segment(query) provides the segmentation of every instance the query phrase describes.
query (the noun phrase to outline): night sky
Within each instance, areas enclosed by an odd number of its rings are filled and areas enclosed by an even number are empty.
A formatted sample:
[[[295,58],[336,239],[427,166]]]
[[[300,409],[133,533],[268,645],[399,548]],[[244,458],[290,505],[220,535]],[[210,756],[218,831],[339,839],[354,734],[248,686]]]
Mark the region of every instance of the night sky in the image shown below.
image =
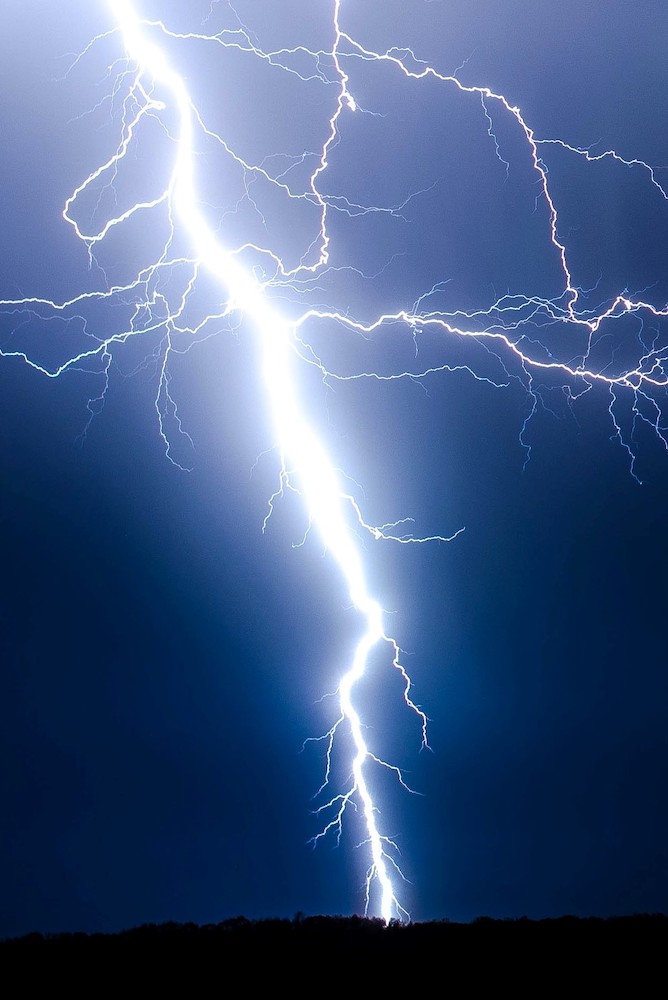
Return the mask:
[[[297,497],[279,503],[265,533],[261,527],[279,474],[253,333],[239,318],[172,356],[170,390],[190,443],[167,412],[168,457],[154,408],[160,368],[160,333],[139,337],[115,349],[104,406],[99,361],[51,380],[16,358],[0,357],[0,543],[2,547],[0,714],[0,936],[43,930],[112,930],[148,922],[361,912],[367,855],[354,816],[341,842],[307,843],[319,828],[312,798],[323,779],[322,744],[301,744],[325,732],[336,716],[331,693],[360,628],[341,579],[314,533],[300,546],[307,523]],[[560,378],[538,378],[536,414],[527,376],[511,358],[460,338],[394,326],[365,338],[322,322],[301,332],[333,372],[413,372],[444,364],[474,369],[398,381],[322,381],[305,365],[300,386],[313,418],[373,524],[413,516],[416,534],[462,534],[452,543],[409,547],[361,539],[373,591],[382,602],[430,724],[431,751],[420,751],[419,724],[401,711],[397,678],[378,657],[362,691],[374,740],[420,795],[377,781],[383,830],[397,839],[407,880],[400,897],[414,919],[628,913],[668,909],[668,673],[665,654],[668,453],[649,422],[633,418],[633,397],[620,391],[613,410],[628,448],[616,438],[605,386],[570,400]],[[365,318],[412,305],[438,282],[444,283],[422,309],[483,310],[506,292],[558,299],[564,282],[526,144],[512,118],[489,101],[501,163],[479,99],[444,83],[408,81],[392,67],[345,61],[360,113],[344,115],[324,189],[360,205],[404,206],[400,213],[331,214],[332,272],[310,288],[274,290],[274,300],[291,316],[316,303]],[[663,0],[474,0],[344,0],[341,22],[370,49],[400,46],[468,85],[487,85],[518,106],[537,135],[643,160],[668,182],[668,71],[664,51],[668,14]],[[113,236],[95,267],[61,215],[65,198],[118,144],[120,103],[107,101],[123,51],[118,35],[102,39],[67,73],[76,52],[114,25],[104,2],[9,2],[1,53],[0,299],[40,296],[58,301],[129,279],[164,240],[163,216]],[[574,278],[588,307],[601,309],[622,290],[662,308],[668,299],[667,204],[644,170],[542,147]],[[337,89],[316,80],[306,83],[237,52],[186,41],[170,50],[206,119],[247,159],[280,173],[292,155],[320,146]],[[242,175],[215,152],[200,159],[202,202],[228,245],[262,241],[297,261],[318,231],[307,206],[278,199],[256,182],[245,198]],[[262,48],[332,46],[330,0],[239,0],[235,8]],[[78,323],[1,307],[0,349],[23,351],[44,367],[60,363],[86,338]],[[116,190],[120,205],[164,185],[171,143],[163,130],[147,127]],[[592,358],[603,369],[642,353],[638,338],[665,345],[667,324],[646,316],[605,326]],[[201,31],[209,3],[137,3],[178,30]],[[543,323],[526,333],[563,359],[582,351],[581,332]],[[88,335],[108,335],[127,316],[128,305],[116,300],[89,311]],[[110,190],[81,204],[80,219],[102,218],[114,199]],[[209,32],[235,25],[231,8],[213,4]],[[206,278],[199,299],[221,305],[221,292]],[[309,170],[298,163],[288,175],[302,189]]]

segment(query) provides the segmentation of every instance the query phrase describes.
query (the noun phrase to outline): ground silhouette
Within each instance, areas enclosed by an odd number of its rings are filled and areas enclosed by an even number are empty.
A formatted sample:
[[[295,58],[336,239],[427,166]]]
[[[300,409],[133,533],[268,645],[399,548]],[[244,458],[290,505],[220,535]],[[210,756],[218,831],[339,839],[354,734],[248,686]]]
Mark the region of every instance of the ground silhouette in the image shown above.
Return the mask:
[[[602,919],[567,917],[535,921],[527,919],[498,920],[482,917],[468,924],[445,921],[386,925],[380,920],[357,917],[297,916],[293,919],[249,920],[241,916],[218,924],[150,924],[115,934],[35,934],[0,942],[0,965],[5,983],[20,983],[22,992],[32,984],[67,990],[70,995],[102,996],[121,987],[127,996],[159,989],[172,996],[262,995],[279,987],[290,987],[292,994],[361,996],[362,990],[411,986],[413,994],[465,996],[481,987],[509,989],[542,998],[567,987],[571,996],[600,995],[601,989],[636,997],[667,995],[668,915],[650,914]]]

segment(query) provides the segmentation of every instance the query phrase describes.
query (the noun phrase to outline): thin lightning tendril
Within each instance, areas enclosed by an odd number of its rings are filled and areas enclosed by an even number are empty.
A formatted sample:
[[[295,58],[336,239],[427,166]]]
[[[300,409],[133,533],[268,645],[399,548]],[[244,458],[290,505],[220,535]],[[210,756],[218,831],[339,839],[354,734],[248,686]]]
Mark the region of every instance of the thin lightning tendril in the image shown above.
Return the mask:
[[[648,423],[667,450],[662,398],[668,384],[668,351],[656,333],[651,343],[643,340],[642,320],[667,318],[668,308],[622,291],[595,312],[580,307],[582,291],[575,285],[543,154],[556,147],[591,164],[606,159],[644,174],[660,199],[668,199],[653,167],[639,159],[626,159],[611,149],[597,154],[558,139],[539,139],[517,105],[485,86],[468,86],[418,59],[411,49],[372,50],[351,36],[342,25],[341,0],[332,0],[331,48],[316,51],[302,46],[265,51],[237,17],[237,27],[214,33],[178,33],[159,20],[143,19],[129,0],[109,0],[115,27],[92,40],[69,71],[98,43],[119,33],[126,57],[116,63],[111,105],[121,104],[122,135],[114,152],[79,184],[65,201],[63,217],[87,250],[91,269],[97,268],[97,247],[136,218],[167,217],[167,233],[161,254],[130,281],[81,294],[61,302],[35,297],[1,300],[0,311],[13,319],[12,339],[26,326],[49,321],[79,330],[93,341],[55,365],[40,364],[29,351],[7,345],[0,349],[2,358],[16,358],[52,379],[74,370],[94,371],[103,377],[102,391],[88,403],[88,426],[104,405],[115,353],[127,341],[158,335],[158,345],[144,364],[155,364],[158,376],[155,410],[167,457],[181,467],[171,451],[168,423],[186,435],[170,387],[170,360],[184,334],[194,343],[245,320],[260,340],[264,379],[280,461],[279,483],[268,504],[265,528],[278,500],[290,491],[302,496],[309,527],[316,527],[331,558],[337,563],[364,628],[350,664],[338,684],[339,716],[329,732],[315,740],[324,742],[325,774],[319,793],[326,795],[332,781],[334,747],[344,734],[353,741],[350,783],[315,809],[324,822],[313,843],[332,833],[339,840],[349,808],[362,811],[370,857],[365,889],[367,910],[376,909],[385,921],[408,916],[393,885],[401,877],[396,843],[381,831],[368,777],[371,768],[386,769],[409,791],[401,769],[379,757],[368,745],[354,693],[374,650],[386,647],[390,664],[400,677],[405,705],[417,718],[423,747],[428,747],[426,715],[415,701],[397,642],[386,630],[382,607],[369,591],[359,543],[360,534],[405,545],[449,541],[459,534],[414,536],[405,517],[376,527],[367,522],[357,499],[344,483],[300,402],[298,371],[302,365],[314,366],[326,384],[364,379],[423,381],[437,373],[460,371],[497,386],[521,377],[532,402],[519,437],[529,455],[523,435],[540,402],[536,380],[541,372],[558,374],[570,402],[599,385],[608,392],[613,434],[628,454],[631,472],[636,477],[634,441],[625,436],[615,410],[621,393],[631,394],[633,423]],[[351,91],[348,70],[357,62],[386,65],[417,87],[428,79],[476,100],[497,157],[508,175],[512,164],[503,157],[495,129],[498,116],[506,116],[524,139],[538,187],[537,207],[544,214],[548,238],[562,274],[561,292],[553,299],[507,293],[481,310],[448,312],[425,307],[445,289],[442,281],[420,296],[411,309],[385,312],[365,321],[335,308],[308,307],[290,319],[276,306],[275,292],[289,290],[299,296],[314,292],[323,276],[336,270],[330,262],[332,212],[352,216],[383,211],[399,218],[416,191],[397,206],[366,205],[326,192],[324,182],[340,138],[340,121],[347,114],[364,114]],[[207,125],[183,78],[169,62],[164,45],[186,42],[244,53],[297,80],[335,90],[318,152],[255,164],[237,154],[222,136]],[[216,143],[244,177],[245,199],[262,215],[252,190],[255,183],[267,184],[283,198],[305,204],[315,217],[314,234],[298,260],[289,264],[273,247],[250,243],[228,248],[205,218],[195,179],[197,136]],[[368,338],[396,327],[409,331],[417,346],[418,334],[431,330],[452,341],[473,341],[502,363],[503,378],[484,377],[467,364],[438,364],[409,371],[337,371],[321,360],[302,332],[318,324],[334,324]],[[101,213],[105,192],[114,196],[118,173],[147,121],[158,122],[172,142],[174,157],[165,189],[110,216],[90,232],[78,218],[79,205],[100,185],[96,207]],[[592,361],[595,339],[625,316],[636,317],[641,327],[638,355],[630,366],[598,365]],[[221,308],[192,324],[187,309],[205,272],[217,282],[226,297]],[[85,309],[117,304],[132,308],[130,323],[107,337],[91,332]],[[584,336],[569,359],[555,357],[536,332],[560,324]],[[298,185],[294,168],[313,163],[307,184]],[[172,254],[180,236],[189,242],[190,252]]]

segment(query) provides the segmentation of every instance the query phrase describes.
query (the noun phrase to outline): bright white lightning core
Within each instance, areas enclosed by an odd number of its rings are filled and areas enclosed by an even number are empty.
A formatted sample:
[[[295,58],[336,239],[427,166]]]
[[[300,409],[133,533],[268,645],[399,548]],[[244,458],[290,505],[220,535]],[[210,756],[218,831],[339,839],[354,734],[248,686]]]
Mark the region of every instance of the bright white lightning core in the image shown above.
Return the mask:
[[[107,388],[113,352],[130,339],[163,329],[156,411],[168,454],[170,444],[163,423],[167,411],[177,414],[169,392],[168,362],[176,333],[199,333],[207,326],[240,316],[253,328],[261,343],[265,384],[281,463],[279,487],[269,502],[269,513],[282,493],[293,490],[302,497],[310,527],[315,527],[344,578],[352,603],[363,621],[362,636],[338,687],[340,715],[327,736],[325,788],[330,784],[333,746],[344,730],[353,740],[349,785],[317,809],[325,821],[316,841],[330,832],[340,835],[347,808],[362,808],[370,854],[365,903],[386,921],[406,915],[395,887],[399,872],[395,844],[381,831],[380,813],[370,791],[369,772],[377,766],[391,770],[403,786],[401,770],[379,758],[369,746],[354,694],[374,648],[387,647],[388,661],[401,677],[405,704],[416,716],[423,746],[427,744],[426,717],[411,697],[411,682],[401,662],[398,644],[386,631],[382,607],[369,591],[359,543],[360,533],[403,544],[451,540],[443,535],[416,537],[403,533],[405,521],[379,526],[370,525],[328,454],[300,400],[297,366],[314,365],[328,380],[362,378],[419,379],[454,367],[446,363],[420,371],[338,373],[325,365],[301,336],[309,324],[332,322],[367,335],[401,323],[413,338],[426,329],[480,344],[523,375],[535,408],[537,400],[534,378],[541,373],[558,373],[571,399],[599,385],[607,390],[614,433],[628,453],[634,475],[634,447],[618,421],[615,408],[621,392],[631,396],[633,421],[648,423],[668,449],[662,423],[668,352],[657,335],[647,342],[639,335],[639,351],[631,364],[593,363],[595,339],[603,327],[628,316],[665,318],[668,309],[622,292],[596,310],[579,310],[580,291],[574,282],[541,150],[553,146],[589,162],[605,158],[644,172],[662,200],[668,198],[648,163],[623,159],[611,150],[597,155],[559,140],[539,140],[516,106],[484,86],[472,87],[421,62],[408,50],[373,51],[344,31],[340,0],[331,0],[331,48],[325,52],[299,48],[265,52],[244,25],[215,34],[178,34],[161,21],[147,21],[128,0],[111,0],[111,11],[126,55],[114,81],[114,96],[122,95],[122,137],[114,153],[80,183],[65,203],[64,216],[95,261],[96,248],[116,230],[141,215],[162,212],[168,219],[168,233],[160,256],[125,284],[85,293],[63,302],[31,298],[0,301],[1,311],[38,321],[46,316],[79,316],[91,303],[134,302],[134,314],[128,327],[108,337],[96,333],[93,343],[54,366],[39,363],[29,351],[12,347],[0,349],[2,357],[15,357],[51,377],[97,362]],[[429,79],[479,99],[499,158],[499,145],[493,129],[492,106],[518,129],[530,154],[549,243],[564,277],[556,298],[508,294],[479,310],[447,313],[422,308],[436,289],[429,289],[412,307],[361,320],[338,308],[305,308],[295,319],[282,315],[270,293],[276,285],[290,286],[325,273],[330,265],[330,215],[336,211],[352,214],[386,210],[325,195],[322,185],[338,142],[340,117],[359,112],[346,69],[346,59],[382,65],[404,76],[411,87]],[[184,40],[245,52],[303,80],[324,79],[336,88],[323,129],[323,140],[305,188],[296,192],[283,174],[241,159],[202,119],[186,83],[160,42]],[[318,219],[316,233],[297,265],[291,267],[273,248],[249,244],[228,247],[208,221],[196,183],[197,136],[216,141],[248,177],[261,178],[285,197],[307,205]],[[174,149],[167,185],[156,194],[110,217],[91,232],[78,219],[77,206],[98,185],[112,187],[144,121],[159,121]],[[183,317],[203,271],[214,277],[225,297],[224,308],[191,328]],[[583,337],[563,361],[528,332],[553,325],[570,328]],[[175,295],[160,278],[181,269],[189,274]],[[187,257],[172,253],[178,239],[190,246]],[[310,64],[311,70],[295,69],[298,58]],[[243,263],[253,252],[254,265]],[[458,366],[478,378],[468,365]]]
[[[291,369],[292,346],[295,331],[267,301],[260,283],[217,241],[200,212],[193,178],[194,158],[193,131],[196,114],[183,79],[172,69],[161,51],[144,38],[139,18],[129,2],[114,0],[111,7],[121,26],[128,57],[138,68],[137,80],[148,78],[157,90],[165,89],[165,99],[173,101],[178,113],[177,155],[166,197],[190,237],[197,260],[219,280],[228,293],[228,309],[241,312],[254,325],[261,338],[266,388],[271,404],[282,461],[281,487],[294,482],[305,501],[309,517],[319,530],[328,551],[338,563],[348,585],[351,601],[365,619],[365,632],[357,646],[352,664],[340,681],[339,694],[342,718],[350,727],[356,751],[352,764],[353,786],[342,798],[335,822],[340,825],[344,807],[355,795],[361,800],[371,849],[372,862],[367,881],[367,899],[371,880],[377,880],[381,889],[380,914],[386,922],[402,911],[388,871],[389,857],[377,825],[376,810],[366,781],[365,766],[371,758],[363,733],[361,721],[352,699],[353,686],[364,675],[370,650],[384,640],[392,645],[398,665],[396,644],[384,634],[381,606],[369,595],[361,560],[343,509],[352,499],[343,493],[334,467],[300,407]],[[425,717],[409,698],[409,682],[406,676],[405,699],[420,718],[424,733]],[[161,109],[159,102],[150,102],[157,111]]]

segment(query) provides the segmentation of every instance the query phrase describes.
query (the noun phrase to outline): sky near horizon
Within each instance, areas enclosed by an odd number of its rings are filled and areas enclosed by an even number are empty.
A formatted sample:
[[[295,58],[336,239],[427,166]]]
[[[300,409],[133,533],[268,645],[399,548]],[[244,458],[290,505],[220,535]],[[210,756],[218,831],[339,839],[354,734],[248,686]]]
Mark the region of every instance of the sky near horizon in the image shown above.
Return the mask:
[[[17,351],[48,370],[126,322],[131,297],[119,295],[77,317],[5,304],[33,296],[59,301],[130,280],[165,245],[165,219],[157,211],[111,234],[92,263],[61,214],[68,195],[119,145],[121,102],[113,92],[124,50],[107,4],[72,1],[63,7],[10,0],[0,59],[3,94],[0,202],[0,517],[3,561],[0,676],[0,936],[39,930],[111,930],[149,922],[361,912],[367,862],[363,830],[351,814],[338,848],[331,837],[312,848],[324,761],[319,737],[336,718],[333,692],[360,628],[335,566],[307,522],[297,497],[282,500],[262,532],[278,471],[255,334],[241,319],[180,340],[169,361],[169,397],[159,394],[165,330],[117,344],[106,374],[94,359],[52,379],[15,356]],[[301,401],[371,524],[412,517],[416,535],[459,535],[453,542],[406,546],[359,537],[370,585],[402,650],[416,701],[429,717],[430,750],[421,750],[419,721],[402,709],[398,679],[378,657],[358,693],[374,748],[403,770],[415,796],[379,774],[373,779],[384,830],[401,849],[401,902],[415,919],[665,912],[668,905],[666,578],[664,392],[651,404],[626,390],[526,370],[497,343],[395,324],[363,336],[341,324],[318,322],[299,328],[305,344],[338,377],[325,380],[307,363],[300,372]],[[329,212],[332,269],[308,284],[281,283],[270,290],[272,304],[294,318],[307,308],[330,309],[365,320],[402,309],[457,314],[460,327],[511,330],[513,314],[472,321],[505,295],[563,304],[563,274],[525,137],[507,108],[440,80],[408,80],[394,65],[343,58],[358,111],[345,113],[321,187],[333,201],[377,209]],[[407,52],[464,84],[502,94],[540,138],[645,162],[668,185],[667,72],[662,48],[668,17],[663,2],[347,2],[341,4],[341,27],[369,50]],[[667,201],[645,168],[540,146],[580,307],[591,316],[621,293],[663,309],[668,300]],[[304,190],[327,124],[337,97],[332,65],[298,55],[289,74],[249,54],[191,39],[168,45],[204,119],[240,156]],[[268,244],[292,264],[314,245],[313,205],[283,197],[203,141],[197,177],[206,218],[228,245]],[[180,32],[214,32],[244,24],[264,51],[303,46],[332,50],[332,2],[138,3],[137,9]],[[174,150],[167,123],[147,122],[114,183],[76,204],[82,225],[162,189]],[[590,362],[606,375],[667,344],[667,321],[646,311],[603,324],[592,345]],[[583,330],[548,320],[544,308],[519,331],[525,350],[566,363],[583,356]],[[193,323],[224,300],[214,281],[204,276],[192,301]],[[421,378],[388,377],[446,367]],[[334,778],[346,780],[344,754]]]

